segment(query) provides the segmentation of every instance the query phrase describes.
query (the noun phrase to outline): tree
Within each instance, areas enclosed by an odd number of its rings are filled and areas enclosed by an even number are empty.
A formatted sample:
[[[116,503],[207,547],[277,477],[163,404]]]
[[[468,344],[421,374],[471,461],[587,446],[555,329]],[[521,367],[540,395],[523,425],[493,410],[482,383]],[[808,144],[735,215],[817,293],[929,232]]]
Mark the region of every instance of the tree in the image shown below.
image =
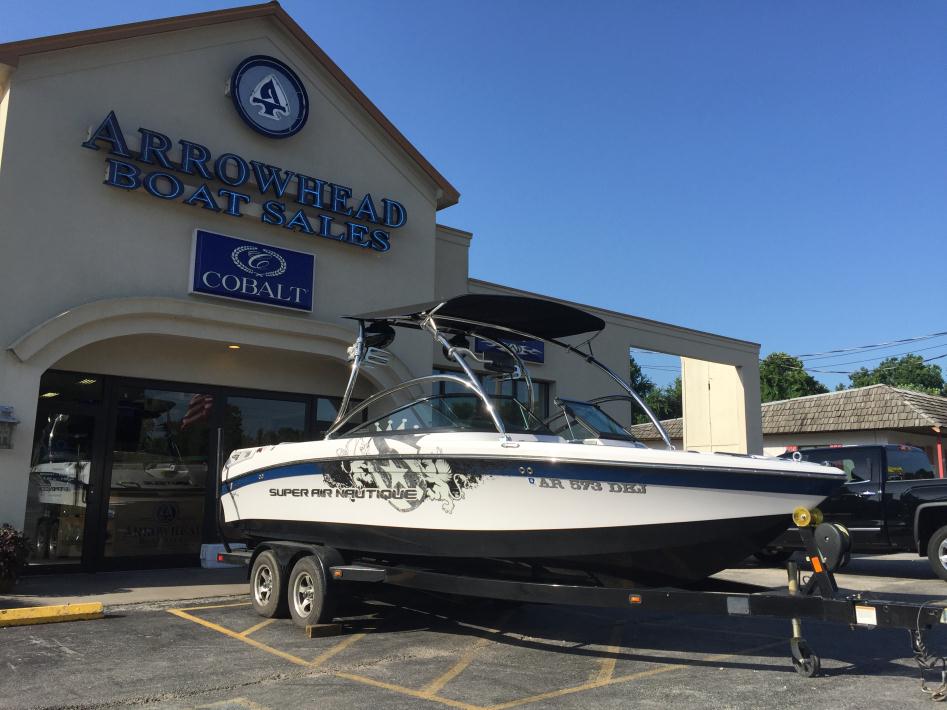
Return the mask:
[[[782,352],[773,352],[760,362],[761,402],[768,402],[795,398],[809,395],[826,393],[830,390],[803,369],[803,362],[799,359]]]
[[[647,375],[643,374],[641,367],[636,361],[633,356],[630,356],[630,373],[629,382],[631,386],[640,396],[645,397],[655,388],[655,384]]]
[[[939,395],[944,393],[945,384],[941,367],[935,364],[926,364],[920,355],[909,354],[902,357],[888,357],[872,370],[863,367],[849,375],[853,388],[862,387],[877,384],[884,384]]]
[[[645,401],[655,414],[659,420],[669,419],[681,417],[683,412],[682,401],[682,379],[678,376],[672,383],[663,388],[655,386],[645,397]],[[647,416],[642,414],[641,419],[642,423],[648,421]]]

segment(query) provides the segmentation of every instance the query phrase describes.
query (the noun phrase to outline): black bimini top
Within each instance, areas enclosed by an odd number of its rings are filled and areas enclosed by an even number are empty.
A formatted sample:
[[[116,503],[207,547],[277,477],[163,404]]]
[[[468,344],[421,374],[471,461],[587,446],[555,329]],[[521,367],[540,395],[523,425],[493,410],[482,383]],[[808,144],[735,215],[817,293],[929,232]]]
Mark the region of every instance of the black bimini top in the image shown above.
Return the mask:
[[[362,321],[382,321],[402,325],[419,324],[434,311],[434,318],[440,330],[477,334],[492,337],[504,336],[504,330],[548,340],[604,330],[605,323],[601,318],[569,305],[537,298],[519,296],[480,294],[467,294],[444,300],[347,317]]]

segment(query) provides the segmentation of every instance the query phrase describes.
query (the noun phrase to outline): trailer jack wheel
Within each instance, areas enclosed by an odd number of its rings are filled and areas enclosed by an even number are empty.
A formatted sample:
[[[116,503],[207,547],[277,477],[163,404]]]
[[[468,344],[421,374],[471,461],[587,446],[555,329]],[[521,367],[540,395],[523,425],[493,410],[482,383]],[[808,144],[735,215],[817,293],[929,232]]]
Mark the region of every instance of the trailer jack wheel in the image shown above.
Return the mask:
[[[793,666],[796,672],[805,677],[810,678],[820,675],[821,665],[820,657],[812,652],[807,643],[803,638],[792,638],[790,642]]]

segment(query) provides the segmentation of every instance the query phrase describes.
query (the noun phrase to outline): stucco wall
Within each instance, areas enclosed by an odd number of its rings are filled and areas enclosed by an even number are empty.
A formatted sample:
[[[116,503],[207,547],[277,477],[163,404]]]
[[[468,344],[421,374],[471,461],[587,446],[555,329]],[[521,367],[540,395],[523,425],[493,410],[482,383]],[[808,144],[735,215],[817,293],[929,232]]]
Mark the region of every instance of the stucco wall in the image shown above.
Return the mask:
[[[21,57],[17,70],[3,77],[8,90],[0,104],[0,219],[4,248],[0,279],[7,308],[0,324],[0,403],[13,405],[20,420],[12,450],[0,451],[0,521],[21,522],[40,375],[49,367],[300,392],[336,393],[344,383],[345,340],[350,342],[355,326],[340,317],[392,305],[432,300],[435,290],[435,219],[437,186],[302,46],[271,18],[260,18]],[[364,194],[397,200],[407,209],[408,223],[392,231],[390,252],[382,253],[260,222],[263,199],[252,182],[236,189],[254,196],[239,218],[103,184],[108,144],[95,151],[80,145],[113,109],[132,152],[139,147],[139,126],[205,145],[215,157],[227,152],[352,188],[354,207]],[[315,255],[314,307],[312,315],[188,295],[192,235],[197,227]],[[254,54],[271,55],[289,64],[302,78],[310,98],[309,124],[293,138],[274,140],[255,133],[242,122],[223,88],[237,63]],[[394,345],[395,368],[381,378],[427,374],[432,366],[429,344],[410,334]],[[204,180],[176,173],[186,185],[184,198]],[[237,358],[226,360],[226,342],[242,344]],[[292,214],[295,187],[282,198]],[[211,180],[212,192],[226,185]],[[179,161],[177,146],[168,155]]]

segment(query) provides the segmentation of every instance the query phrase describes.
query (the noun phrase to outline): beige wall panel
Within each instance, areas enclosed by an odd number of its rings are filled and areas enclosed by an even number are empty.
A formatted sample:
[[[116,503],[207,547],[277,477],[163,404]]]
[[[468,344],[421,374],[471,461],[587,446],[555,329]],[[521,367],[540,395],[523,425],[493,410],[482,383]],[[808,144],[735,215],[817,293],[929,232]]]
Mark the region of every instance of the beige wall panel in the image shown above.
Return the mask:
[[[453,228],[437,224],[436,230],[435,251],[435,298],[446,298],[466,292],[467,288],[469,250],[472,234]]]
[[[744,386],[738,369],[734,366],[682,358],[682,373],[684,400],[684,445],[686,449],[709,452],[718,451],[744,453],[748,452]]]

